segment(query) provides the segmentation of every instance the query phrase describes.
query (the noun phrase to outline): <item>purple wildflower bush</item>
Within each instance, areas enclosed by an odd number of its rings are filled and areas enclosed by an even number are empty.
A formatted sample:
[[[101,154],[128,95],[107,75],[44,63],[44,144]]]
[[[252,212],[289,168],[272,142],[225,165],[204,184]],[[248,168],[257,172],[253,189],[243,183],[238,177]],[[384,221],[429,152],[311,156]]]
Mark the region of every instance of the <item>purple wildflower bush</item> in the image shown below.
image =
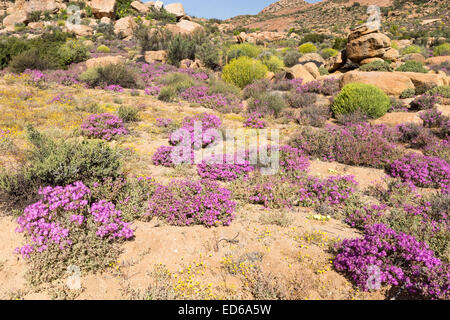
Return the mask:
[[[108,85],[103,88],[103,89],[107,91],[117,92],[120,93],[124,92],[124,88],[122,86],[118,85]]]
[[[197,165],[197,171],[202,179],[218,180],[223,181],[232,181],[244,177],[248,177],[249,173],[255,170],[254,166],[252,166],[248,160],[248,153],[240,153],[238,152],[233,155],[229,155],[225,154],[207,158]]]
[[[208,180],[198,181],[174,180],[168,185],[158,185],[149,202],[146,216],[150,218],[155,216],[166,219],[168,223],[175,225],[184,226],[199,224],[207,226],[229,225],[234,218],[235,202],[231,200],[231,192],[227,189],[221,187],[216,182]]]
[[[209,88],[206,86],[196,86],[187,89],[181,93],[181,98],[189,102],[193,103],[197,103],[211,109],[226,113],[233,112],[240,112],[243,108],[243,107],[238,98],[233,96],[232,97],[228,96],[218,93],[209,94],[208,92]]]
[[[150,86],[146,88],[145,88],[144,92],[146,95],[157,96],[158,96],[161,90],[161,87],[159,86]]]
[[[357,286],[366,291],[379,288],[384,285],[405,289],[412,294],[419,294],[427,298],[436,299],[449,299],[449,289],[450,275],[449,266],[436,257],[426,243],[417,241],[413,236],[392,230],[382,223],[366,226],[364,239],[347,239],[336,245],[337,254],[333,262],[335,269],[347,273]],[[371,268],[376,268],[380,271],[377,276],[371,273]]]
[[[50,281],[66,272],[67,265],[74,263],[84,270],[92,268],[103,268],[109,263],[113,253],[115,244],[131,239],[134,235],[131,225],[122,220],[121,211],[117,210],[114,204],[103,200],[92,203],[90,199],[91,190],[81,182],[77,182],[72,185],[40,188],[39,193],[41,200],[25,208],[23,214],[17,218],[18,227],[15,232],[24,233],[28,243],[16,249],[16,253],[21,254],[23,258],[32,261],[32,277],[36,280]],[[45,272],[46,264],[50,264],[51,272]],[[55,267],[53,259],[57,259],[61,264]]]
[[[399,156],[399,151],[395,142],[398,132],[383,125],[378,125],[372,126],[367,123],[359,123],[357,124],[349,124],[345,127],[341,127],[329,125],[323,130],[302,130],[298,135],[293,138],[289,144],[302,150],[311,157],[317,157],[325,161],[335,161],[349,165],[383,168],[392,160]]]
[[[186,135],[190,135],[189,136],[191,143],[195,150],[201,149],[206,147],[214,143],[218,137],[217,128],[218,130],[223,122],[216,116],[211,114],[205,113],[201,113],[203,114],[198,114],[191,117],[184,117],[181,128],[182,130],[173,132],[170,137],[169,141],[171,145],[177,145],[183,142]],[[195,134],[195,123],[199,124],[198,133],[200,134]]]
[[[257,112],[253,112],[247,116],[247,118],[244,122],[244,127],[258,129],[262,129],[266,128],[267,124],[266,123],[263,119],[263,114]]]
[[[447,192],[450,192],[450,166],[447,161],[437,157],[424,156],[417,153],[409,153],[403,157],[390,163],[387,168],[387,172],[393,177],[398,177],[405,181],[412,182],[415,186],[427,188],[440,188]]]
[[[101,139],[109,141],[119,136],[128,135],[128,130],[124,126],[122,119],[114,115],[106,113],[101,114],[95,114],[91,115],[82,123],[81,127],[81,131],[82,135],[92,138]]]

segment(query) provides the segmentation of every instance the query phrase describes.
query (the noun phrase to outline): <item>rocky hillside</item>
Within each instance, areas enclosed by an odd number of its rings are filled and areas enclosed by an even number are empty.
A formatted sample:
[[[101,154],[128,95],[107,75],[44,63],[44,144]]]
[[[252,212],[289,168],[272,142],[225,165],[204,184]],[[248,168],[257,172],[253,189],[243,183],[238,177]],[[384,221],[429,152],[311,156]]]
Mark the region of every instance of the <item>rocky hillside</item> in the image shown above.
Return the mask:
[[[428,24],[427,28],[433,27],[438,28],[449,25],[448,16],[449,18],[448,2],[440,0],[428,1],[386,0],[381,1],[365,0],[356,1],[350,0],[327,0],[311,4],[301,0],[281,0],[263,9],[259,14],[251,16],[239,16],[225,21],[233,28],[239,28],[258,29],[264,31],[287,31],[291,29],[300,29],[304,28],[324,32],[348,33],[351,28],[367,20],[367,5],[378,5],[381,10],[381,16],[383,23],[383,27],[386,31],[393,25],[410,30],[412,25]]]

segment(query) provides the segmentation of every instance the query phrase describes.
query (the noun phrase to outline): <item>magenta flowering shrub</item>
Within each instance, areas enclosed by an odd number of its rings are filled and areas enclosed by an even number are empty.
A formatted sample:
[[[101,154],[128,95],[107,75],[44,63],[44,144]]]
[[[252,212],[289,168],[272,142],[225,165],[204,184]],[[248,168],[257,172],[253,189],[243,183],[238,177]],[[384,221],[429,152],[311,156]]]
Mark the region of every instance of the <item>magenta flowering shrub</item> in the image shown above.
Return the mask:
[[[22,73],[29,76],[29,79],[27,80],[29,84],[37,86],[41,86],[44,82],[45,84],[45,76],[43,72],[39,70],[33,70],[27,69]]]
[[[74,102],[74,98],[72,95],[63,93],[59,93],[61,94],[58,94],[48,102],[49,104],[54,103],[67,104],[71,104]]]
[[[347,223],[354,228],[363,229],[368,225],[372,225],[380,222],[382,218],[386,216],[388,211],[388,206],[384,204],[380,204],[382,205],[377,205],[365,206],[362,208],[358,208],[348,214],[345,220],[346,224]]]
[[[123,87],[119,85],[109,85],[105,87],[104,86],[104,90],[109,91],[118,92],[120,93],[124,91]]]
[[[404,288],[413,294],[418,294],[427,298],[436,299],[449,299],[449,288],[450,274],[448,266],[435,256],[426,243],[417,241],[414,237],[401,232],[397,232],[381,224],[366,226],[364,239],[346,239],[336,246],[337,254],[333,262],[334,267],[339,271],[347,273],[357,286],[366,291],[372,288],[374,276],[369,268],[378,268],[380,285],[391,285],[395,287]]]
[[[231,112],[240,112],[243,108],[243,107],[238,98],[233,96],[229,96],[229,97],[219,93],[209,94],[208,91],[208,87],[204,86],[196,86],[187,89],[181,93],[181,97],[189,102],[194,103],[198,103],[208,108],[222,112],[226,113]]]
[[[202,161],[201,163],[197,165],[197,171],[200,176],[204,179],[227,181],[232,181],[242,177],[247,177],[249,172],[251,172],[255,169],[248,160],[248,152],[246,155],[242,154],[240,160],[238,157],[238,153],[232,155],[218,155],[213,158],[215,159],[210,158]]]
[[[449,121],[449,117],[444,116],[440,111],[434,108],[423,111],[419,116],[423,120],[424,124],[425,127],[432,128],[438,128],[442,126],[448,121]]]
[[[248,201],[254,204],[261,204],[268,208],[278,208],[298,206],[309,207],[324,204],[332,206],[338,206],[344,203],[356,189],[357,183],[352,176],[339,176],[331,177],[322,180],[314,177],[302,176],[298,176],[293,179],[289,176],[279,175],[261,176],[257,175],[247,181],[239,182],[241,185],[237,186],[236,197]]]
[[[216,141],[218,134],[217,130],[221,126],[222,122],[217,116],[210,114],[206,113],[202,113],[191,117],[185,117],[183,120],[181,129],[185,130],[190,136],[192,146],[196,149],[204,148],[209,145]],[[177,145],[183,141],[183,135],[178,132],[174,132],[170,137],[169,141],[171,145]],[[195,123],[198,123],[198,131],[200,132],[195,132]]]
[[[367,123],[359,123],[357,124],[349,124],[344,127],[332,126],[328,126],[323,130],[313,130],[306,128],[301,130],[299,134],[291,140],[289,144],[302,150],[310,156],[317,157],[325,161],[335,161],[349,165],[364,166],[382,168],[393,159],[399,157],[399,152],[396,145],[393,141],[397,140],[397,134],[395,130],[389,128],[384,125],[378,125],[372,126]]]
[[[82,84],[79,80],[79,74],[80,74],[79,70],[73,69],[71,70],[46,70],[44,76],[46,82],[51,83],[55,83],[67,86],[76,85]]]
[[[111,240],[116,239],[129,239],[133,237],[133,230],[130,229],[130,225],[121,220],[121,212],[115,209],[114,204],[102,201],[89,205],[90,189],[81,182],[77,182],[71,185],[41,188],[38,193],[43,197],[39,201],[25,208],[23,215],[18,217],[17,222],[19,226],[16,231],[25,234],[30,242],[16,251],[25,258],[29,258],[31,253],[39,253],[47,250],[51,247],[56,247],[60,250],[67,250],[76,240],[72,237],[77,235],[79,229],[83,229],[87,232],[92,230],[98,237]]]
[[[250,114],[244,122],[244,127],[260,129],[264,129],[267,126],[265,121],[263,119],[263,115],[260,113],[254,112]]]
[[[146,95],[157,96],[158,96],[161,90],[161,87],[159,86],[150,86],[146,88],[145,89],[144,91]]]
[[[149,217],[157,216],[166,219],[170,224],[177,225],[187,225],[201,224],[206,226],[229,225],[234,218],[235,202],[231,201],[231,193],[228,189],[222,188],[215,182],[206,180],[202,181],[196,181],[176,180],[167,185],[159,185],[156,189],[149,201],[148,212],[145,214]]]
[[[173,120],[168,118],[157,118],[156,121],[156,125],[159,127],[166,128],[170,126],[173,122]]]
[[[308,158],[307,158],[302,150],[287,145],[283,145],[279,147],[279,156],[280,154],[279,164],[281,171],[285,173],[294,173],[305,172],[308,170],[310,163]]]
[[[408,181],[419,187],[443,188],[443,190],[450,191],[450,165],[445,160],[435,157],[424,156],[417,153],[409,153],[403,157],[390,163],[387,168],[387,172],[393,177],[399,177],[404,181]]]
[[[94,114],[90,116],[83,122],[81,126],[81,130],[82,134],[90,138],[103,139],[109,141],[116,137],[128,134],[128,130],[124,127],[122,119],[114,115],[106,113],[101,114]]]
[[[328,178],[323,180],[309,176],[301,190],[301,193],[306,196],[313,198],[313,203],[317,203],[319,202],[326,203],[332,205],[340,205],[354,193],[358,184],[355,180],[353,176],[332,176]]]

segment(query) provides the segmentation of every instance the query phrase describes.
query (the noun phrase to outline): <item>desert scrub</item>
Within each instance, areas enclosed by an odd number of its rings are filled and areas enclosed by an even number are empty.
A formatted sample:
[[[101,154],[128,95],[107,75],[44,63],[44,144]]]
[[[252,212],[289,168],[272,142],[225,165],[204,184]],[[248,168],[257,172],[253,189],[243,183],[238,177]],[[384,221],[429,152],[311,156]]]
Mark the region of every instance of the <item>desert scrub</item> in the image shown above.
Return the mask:
[[[345,85],[336,97],[333,103],[332,108],[334,115],[344,114],[353,112],[359,109],[360,110],[372,118],[378,118],[384,115],[388,110],[390,106],[390,99],[382,90],[373,85],[358,83],[351,83],[346,85]]]
[[[337,55],[340,52],[332,48],[326,48],[322,50],[320,54],[325,59],[327,59]]]
[[[401,93],[400,98],[403,99],[412,98],[414,97],[416,93],[414,88],[409,88],[407,89],[406,89]]]
[[[267,67],[261,62],[257,60],[244,56],[237,59],[233,60],[223,68],[222,75],[223,80],[229,83],[232,83],[241,88],[242,88],[256,80],[263,79],[268,71]]]
[[[450,97],[450,86],[448,85],[443,85],[441,86],[437,86],[427,91],[426,93],[430,95],[437,95],[441,97],[449,99]]]
[[[423,52],[423,48],[420,47],[416,45],[410,45],[402,50],[402,54],[404,55],[408,54],[417,53],[421,54]]]
[[[384,71],[389,72],[394,71],[386,61],[375,61],[364,65],[359,68],[360,71]]]
[[[64,140],[54,140],[38,132],[33,127],[27,126],[27,138],[31,146],[25,162],[15,172],[0,172],[0,193],[12,204],[23,205],[21,199],[32,199],[36,196],[37,186],[42,185],[65,185],[80,181],[88,182],[109,177],[115,178],[120,174],[121,164],[121,157],[117,150],[111,148],[102,141],[94,140],[78,140],[74,139]]]
[[[262,114],[266,116],[272,116],[277,117],[281,114],[282,110],[286,108],[287,106],[285,99],[281,95],[274,93],[266,92],[268,93],[263,93],[258,95],[250,100],[248,104],[247,112],[253,113],[254,112]]]
[[[284,63],[281,59],[274,55],[270,55],[268,56],[266,55],[259,58],[268,69],[270,72],[274,72],[275,73],[284,67]]]
[[[89,52],[86,46],[79,40],[67,40],[59,49],[59,55],[66,66],[73,63],[78,63],[87,60],[89,57]]]
[[[428,73],[428,71],[421,62],[420,62],[413,60],[408,60],[402,65],[396,69],[396,71],[405,72],[411,72],[424,73]]]
[[[80,81],[87,83],[89,86],[94,87],[98,86],[105,87],[111,85],[116,85],[120,86],[124,88],[137,88],[137,80],[135,72],[128,67],[124,64],[111,64],[103,67],[91,68],[86,71],[80,75]]]
[[[110,48],[105,45],[101,45],[97,47],[97,52],[104,53],[108,53],[110,52]]]
[[[251,58],[256,58],[261,53],[261,49],[257,46],[249,43],[245,43],[241,44],[237,44],[230,46],[229,51],[228,49],[227,57],[228,61],[239,58],[243,56],[245,56]]]
[[[106,113],[102,114],[94,114],[90,116],[82,123],[81,128],[81,134],[89,138],[101,139],[109,141],[120,136],[127,135],[129,131],[124,127],[122,119],[114,115]]]
[[[444,43],[434,48],[433,53],[434,56],[441,56],[450,55],[450,44],[448,43]]]
[[[296,50],[289,50],[284,54],[283,59],[283,61],[286,67],[292,67],[297,64],[299,63],[299,58],[303,55]]]
[[[316,46],[314,44],[310,43],[305,43],[301,45],[300,45],[298,49],[299,52],[303,54],[316,52],[318,50]]]
[[[30,262],[30,269],[27,275],[32,285],[36,285],[54,280],[63,276],[71,265],[79,267],[81,271],[95,272],[101,270],[117,258],[119,251],[115,243],[132,238],[134,233],[129,224],[122,221],[121,212],[115,208],[114,204],[106,201],[90,202],[89,196],[91,191],[81,182],[76,182],[72,185],[41,188],[38,193],[41,199],[37,202],[25,208],[23,214],[17,218],[18,227],[17,231],[25,234],[28,243],[15,250]]]
[[[126,123],[131,122],[135,122],[139,120],[139,109],[135,107],[129,106],[120,106],[118,110],[118,115],[121,120]]]

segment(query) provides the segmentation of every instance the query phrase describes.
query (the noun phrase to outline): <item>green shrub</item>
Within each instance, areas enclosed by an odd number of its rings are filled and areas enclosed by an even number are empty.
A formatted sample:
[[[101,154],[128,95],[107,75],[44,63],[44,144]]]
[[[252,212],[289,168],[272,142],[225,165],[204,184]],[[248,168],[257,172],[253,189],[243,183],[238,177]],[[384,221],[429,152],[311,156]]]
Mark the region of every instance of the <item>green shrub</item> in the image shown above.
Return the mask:
[[[193,78],[188,75],[184,73],[170,73],[158,79],[159,83],[164,85],[165,86],[170,87],[176,91],[178,93],[180,93],[188,88],[195,86],[197,83]]]
[[[261,49],[257,46],[253,44],[249,43],[244,43],[240,44],[236,44],[231,46],[228,51],[227,55],[228,61],[244,56],[251,58],[256,58],[261,53]]]
[[[87,48],[82,41],[76,40],[69,40],[60,47],[58,53],[65,65],[68,65],[72,63],[77,63],[85,61],[89,58],[89,52]]]
[[[225,82],[220,79],[211,78],[209,82],[209,88],[208,92],[210,95],[215,94],[222,94],[226,96],[232,95],[233,96],[240,97],[242,94],[240,88],[235,85],[234,84]]]
[[[433,53],[434,56],[441,56],[450,55],[450,44],[448,43],[444,43],[434,48]]]
[[[319,66],[319,71],[320,75],[329,75],[329,72],[327,68],[321,66],[320,68]]]
[[[139,119],[139,109],[135,108],[137,107],[127,106],[120,106],[118,110],[118,115],[125,123],[138,121]]]
[[[168,12],[163,8],[160,10],[158,10],[152,7],[146,18],[149,20],[153,19],[161,22],[164,24],[172,23],[176,23],[177,19],[176,15]]]
[[[390,107],[390,99],[382,90],[373,85],[358,83],[352,83],[345,85],[335,99],[332,106],[332,110],[335,116],[356,112],[356,110],[360,110],[372,118],[378,118],[384,115]]]
[[[423,49],[419,46],[415,45],[410,45],[402,50],[402,53],[403,55],[415,53],[423,53]]]
[[[312,53],[317,51],[317,47],[314,44],[310,43],[305,43],[301,45],[300,44],[298,51],[299,49],[299,52],[304,54],[308,53]]]
[[[219,50],[216,45],[215,45],[210,42],[206,42],[197,48],[196,53],[196,57],[201,61],[204,66],[210,69],[214,70],[218,70],[221,66],[220,61],[220,54]]]
[[[110,48],[104,45],[101,45],[97,47],[97,52],[104,53],[108,53],[110,52]]]
[[[168,49],[173,37],[171,32],[164,28],[155,28],[151,29],[141,24],[137,30],[136,29],[135,35],[138,41],[141,48],[142,53],[149,51],[153,51],[166,50]]]
[[[80,80],[87,83],[90,87],[100,86],[115,85],[119,85],[124,88],[133,88],[137,87],[137,82],[135,73],[124,64],[111,64],[101,67],[93,68],[89,69],[80,75]]]
[[[16,172],[0,172],[0,194],[11,202],[20,206],[27,205],[22,201],[31,200],[36,196],[37,187],[49,185],[66,185],[78,181],[86,183],[100,181],[108,177],[115,178],[120,175],[121,159],[118,151],[109,147],[106,142],[99,140],[54,140],[36,130],[30,124],[26,128],[27,138],[31,145],[26,161]]]
[[[390,65],[390,64],[385,61],[374,61],[360,67],[359,70],[362,71],[383,71],[392,72],[393,70]]]
[[[244,56],[233,60],[223,68],[222,76],[223,80],[229,83],[232,83],[241,88],[242,88],[256,80],[264,78],[268,70],[266,66],[260,61]]]
[[[128,16],[133,15],[137,13],[131,6],[131,2],[132,4],[133,0],[116,0],[115,3],[115,16],[119,18],[122,18]]]
[[[339,51],[332,48],[326,48],[321,51],[321,56],[325,59],[327,59],[331,57],[336,56],[339,52]]]
[[[347,43],[347,39],[345,38],[335,38],[332,48],[337,50],[341,50],[345,49]]]
[[[413,88],[410,88],[406,89],[401,93],[400,98],[405,99],[414,97],[416,93],[415,94],[415,89]]]
[[[296,50],[288,50],[284,55],[283,59],[285,66],[289,67],[293,67],[295,65],[299,63],[299,58],[303,55]]]
[[[405,72],[411,72],[426,73],[429,71],[424,67],[423,63],[413,60],[408,60],[402,65],[398,68],[397,67],[396,71]]]
[[[3,38],[0,42],[0,70],[6,67],[14,56],[16,56],[30,49],[30,42],[25,40],[14,37],[8,37],[7,39]]]
[[[158,96],[158,100],[166,102],[169,102],[174,101],[177,96],[178,92],[177,91],[174,87],[170,86],[168,86],[162,88]]]
[[[450,86],[448,85],[444,85],[442,86],[437,86],[426,92],[431,95],[437,94],[445,98],[450,98]]]
[[[17,73],[21,73],[28,69],[32,69],[43,70],[51,68],[51,63],[44,58],[40,56],[36,50],[32,49],[21,53],[13,57],[9,64],[9,68],[12,72]]]
[[[189,59],[194,60],[196,51],[196,44],[194,40],[189,37],[178,35],[173,38],[168,48],[167,57],[167,62],[178,67],[181,60],[185,59]]]
[[[265,57],[260,60],[264,63],[263,64],[268,68],[268,70],[275,73],[284,67],[284,63],[281,59],[276,56],[272,55],[268,56],[270,57]]]

